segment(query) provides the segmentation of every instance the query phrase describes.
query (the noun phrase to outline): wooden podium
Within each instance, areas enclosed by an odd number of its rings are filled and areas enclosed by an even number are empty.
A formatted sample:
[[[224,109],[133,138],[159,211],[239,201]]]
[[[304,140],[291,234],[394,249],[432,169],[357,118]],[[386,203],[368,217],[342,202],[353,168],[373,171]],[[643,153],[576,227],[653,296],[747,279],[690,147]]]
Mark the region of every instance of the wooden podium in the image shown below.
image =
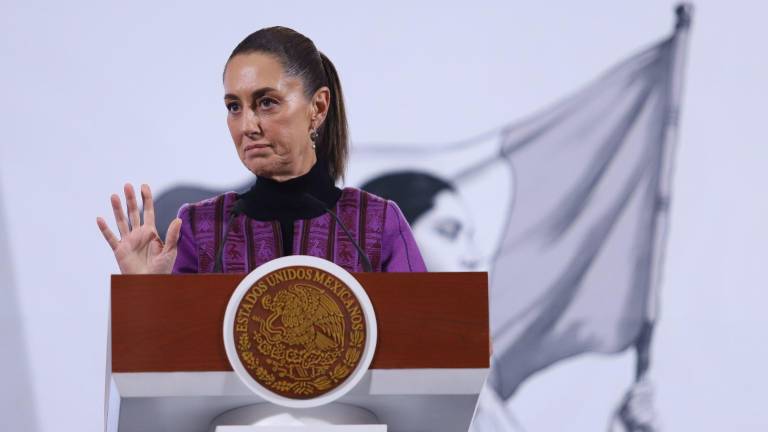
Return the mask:
[[[264,401],[246,387],[233,372],[226,355],[222,335],[222,321],[230,296],[244,276],[235,274],[203,274],[199,275],[112,275],[110,347],[108,363],[105,431],[109,432],[160,431],[206,432],[212,419],[228,410]],[[487,273],[357,273],[353,275],[363,285],[373,304],[378,322],[378,343],[372,363],[364,378],[338,401],[371,410],[391,431],[467,431],[480,393],[489,369],[490,350]]]

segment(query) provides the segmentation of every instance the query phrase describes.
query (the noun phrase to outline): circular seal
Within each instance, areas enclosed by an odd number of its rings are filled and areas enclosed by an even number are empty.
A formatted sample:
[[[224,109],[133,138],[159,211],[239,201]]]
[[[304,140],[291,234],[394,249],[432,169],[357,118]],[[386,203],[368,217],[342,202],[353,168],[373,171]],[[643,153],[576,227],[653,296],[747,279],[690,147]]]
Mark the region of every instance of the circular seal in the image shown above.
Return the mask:
[[[238,376],[255,392],[271,402],[289,407],[311,407],[331,402],[349,391],[362,377],[371,362],[376,341],[376,324],[372,306],[365,292],[355,278],[339,266],[323,259],[306,256],[291,256],[277,259],[264,264],[245,277],[230,298],[224,321],[224,338],[228,358]]]

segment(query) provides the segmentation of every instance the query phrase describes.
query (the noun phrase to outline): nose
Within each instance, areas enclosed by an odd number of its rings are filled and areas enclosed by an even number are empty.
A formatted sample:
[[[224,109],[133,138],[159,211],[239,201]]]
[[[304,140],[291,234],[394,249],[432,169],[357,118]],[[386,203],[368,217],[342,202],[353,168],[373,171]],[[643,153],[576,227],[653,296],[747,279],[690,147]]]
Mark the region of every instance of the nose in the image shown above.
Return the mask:
[[[483,260],[479,251],[472,237],[470,237],[467,242],[465,250],[460,259],[461,265],[468,270],[475,271],[479,269]]]
[[[241,128],[242,133],[252,139],[262,135],[260,119],[256,112],[253,110],[247,109],[242,117]]]
[[[461,265],[468,270],[475,270],[478,268],[480,261],[480,256],[467,254],[461,257]]]

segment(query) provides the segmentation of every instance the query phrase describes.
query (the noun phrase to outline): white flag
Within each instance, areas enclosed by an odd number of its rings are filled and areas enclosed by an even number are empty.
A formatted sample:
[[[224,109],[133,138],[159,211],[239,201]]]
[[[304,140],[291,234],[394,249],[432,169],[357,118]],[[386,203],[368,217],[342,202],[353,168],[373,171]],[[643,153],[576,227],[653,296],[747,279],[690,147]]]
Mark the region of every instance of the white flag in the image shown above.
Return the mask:
[[[675,112],[675,73],[678,33],[621,63],[580,93],[544,113],[502,132],[502,154],[514,170],[514,199],[492,273],[491,314],[495,364],[494,386],[501,397],[508,398],[528,376],[562,359],[584,352],[616,353],[634,345],[646,325],[654,320],[656,273],[669,196],[667,190],[670,151],[669,126]]]

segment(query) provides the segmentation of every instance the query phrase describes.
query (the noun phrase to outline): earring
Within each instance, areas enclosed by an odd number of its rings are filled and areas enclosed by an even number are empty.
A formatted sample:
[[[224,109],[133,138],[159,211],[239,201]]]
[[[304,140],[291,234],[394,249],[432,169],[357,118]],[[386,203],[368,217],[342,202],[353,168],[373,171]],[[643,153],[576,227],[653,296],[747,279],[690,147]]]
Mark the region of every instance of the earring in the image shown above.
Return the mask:
[[[310,138],[313,143],[317,140],[318,136],[318,134],[316,130],[315,129],[311,129],[310,132]],[[313,146],[314,148],[314,145]]]

